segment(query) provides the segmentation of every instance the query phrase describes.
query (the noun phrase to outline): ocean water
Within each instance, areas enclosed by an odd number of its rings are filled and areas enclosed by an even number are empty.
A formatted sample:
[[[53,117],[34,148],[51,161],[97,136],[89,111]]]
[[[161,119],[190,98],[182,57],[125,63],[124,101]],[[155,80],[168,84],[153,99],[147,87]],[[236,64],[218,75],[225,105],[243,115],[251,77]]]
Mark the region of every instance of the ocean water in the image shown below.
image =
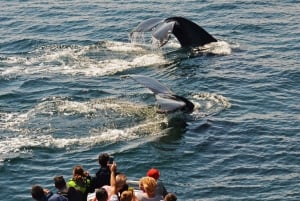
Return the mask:
[[[118,165],[118,170],[125,173],[129,179],[137,180],[145,174],[150,167],[157,167],[161,172],[161,178],[168,191],[176,193],[178,200],[300,200],[300,44],[300,1],[295,0],[269,1],[213,1],[209,0],[123,1],[49,1],[1,0],[0,15],[0,200],[32,200],[30,193],[31,185],[38,184],[55,192],[52,179],[56,175],[62,175],[68,180],[71,176],[73,166],[80,164],[93,175],[98,170],[97,156],[104,151],[113,155]],[[148,40],[131,42],[127,35],[143,20],[154,17],[166,18],[171,16],[183,16],[197,23],[221,41],[197,55],[182,50],[174,36],[164,48],[155,48]],[[164,115],[155,113],[157,108],[153,94],[146,88],[124,75],[141,74],[155,78],[176,93],[193,101],[198,108],[192,113]]]

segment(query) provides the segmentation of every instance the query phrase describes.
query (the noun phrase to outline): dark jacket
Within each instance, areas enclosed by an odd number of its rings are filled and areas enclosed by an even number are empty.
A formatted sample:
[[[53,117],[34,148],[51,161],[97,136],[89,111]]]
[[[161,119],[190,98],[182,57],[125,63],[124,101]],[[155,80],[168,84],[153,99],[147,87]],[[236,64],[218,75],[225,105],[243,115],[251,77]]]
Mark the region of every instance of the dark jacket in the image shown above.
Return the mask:
[[[75,189],[76,188],[70,187],[68,188],[64,191],[58,191],[57,194],[61,195],[67,198],[68,198],[69,201],[81,201],[85,200],[85,198],[84,194],[80,191]]]
[[[105,185],[110,185],[110,171],[108,167],[101,167],[96,174],[96,176],[92,178],[91,186],[91,190],[93,191],[97,188],[100,188]]]

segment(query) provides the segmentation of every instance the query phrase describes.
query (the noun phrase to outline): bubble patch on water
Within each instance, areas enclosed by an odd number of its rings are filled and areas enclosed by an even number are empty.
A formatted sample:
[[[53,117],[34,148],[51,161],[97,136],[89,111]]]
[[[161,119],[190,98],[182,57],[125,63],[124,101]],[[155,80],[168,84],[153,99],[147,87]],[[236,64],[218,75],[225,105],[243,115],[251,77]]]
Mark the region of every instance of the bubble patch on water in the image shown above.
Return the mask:
[[[195,106],[194,112],[191,114],[195,117],[201,117],[218,113],[223,110],[231,107],[231,105],[228,99],[225,97],[224,96],[213,93],[202,93],[198,94],[194,94],[191,99]]]
[[[74,145],[89,146],[93,146],[100,143],[131,140],[146,136],[156,135],[162,132],[161,124],[168,125],[168,115],[156,114],[156,108],[136,103],[113,99],[95,99],[84,102],[72,101],[62,97],[51,97],[44,99],[33,108],[23,113],[1,113],[0,130],[7,132],[14,132],[12,136],[8,134],[2,137],[0,144],[0,161],[16,157],[20,155],[30,153],[32,148],[39,147],[72,149]],[[110,119],[110,121],[118,121],[114,116],[130,118],[135,121],[134,125],[125,128],[101,127],[92,127],[84,134],[80,135],[75,133],[72,135],[63,137],[54,135],[61,126],[66,126],[67,122],[79,115],[83,115],[85,119],[99,121],[96,119]],[[203,93],[193,95],[192,100],[196,104],[196,109],[191,115],[195,118],[202,118],[204,113],[207,115],[218,112],[225,108],[230,108],[230,103],[225,97],[215,94]],[[61,125],[51,122],[51,119],[57,119],[65,123]],[[39,125],[35,125],[35,118],[39,118]]]
[[[83,147],[89,147],[101,143],[120,141],[126,141],[139,138],[145,135],[156,135],[160,133],[162,123],[167,124],[165,116],[157,114],[154,108],[150,108],[146,106],[123,101],[119,101],[115,99],[96,99],[83,102],[72,101],[62,97],[52,97],[43,99],[41,103],[38,104],[33,108],[23,113],[0,113],[1,118],[0,125],[0,129],[7,134],[1,137],[0,146],[0,162],[9,159],[17,157],[21,155],[30,153],[33,148],[61,148],[69,150],[76,145],[80,145]],[[85,118],[88,121],[97,121],[100,119],[107,119],[107,121],[118,121],[114,116],[119,118],[123,116],[127,119],[133,119],[134,125],[123,128],[103,127],[87,127],[87,133],[75,133],[71,135],[61,137],[55,133],[62,128],[66,133],[68,121],[73,121],[79,115],[83,115],[82,122]],[[58,121],[64,122],[63,125],[54,123]],[[39,122],[37,126],[34,120],[38,118]],[[57,119],[53,123],[51,119]],[[8,133],[14,133],[13,135]]]
[[[162,54],[155,53],[152,51],[147,51],[141,47],[126,43],[109,41],[103,43],[99,46],[92,45],[90,46],[59,46],[57,45],[41,47],[30,53],[25,57],[17,57],[13,56],[1,59],[1,62],[5,64],[4,66],[9,65],[9,67],[0,67],[0,76],[7,78],[25,75],[37,75],[35,74],[50,75],[62,74],[69,75],[82,75],[91,77],[109,75],[129,69],[133,68],[157,65],[163,65],[169,63]],[[123,54],[117,54],[114,58],[107,60],[108,59],[101,60],[100,56],[97,58],[87,56],[90,53],[101,55],[108,51],[123,52]]]

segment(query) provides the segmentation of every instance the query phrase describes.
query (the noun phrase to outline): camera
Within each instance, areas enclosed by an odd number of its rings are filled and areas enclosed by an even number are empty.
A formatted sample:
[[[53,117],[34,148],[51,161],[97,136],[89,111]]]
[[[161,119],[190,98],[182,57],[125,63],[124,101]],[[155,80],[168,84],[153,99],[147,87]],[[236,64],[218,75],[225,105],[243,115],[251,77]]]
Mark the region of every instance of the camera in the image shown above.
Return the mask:
[[[113,164],[114,158],[113,157],[109,157],[108,164]]]

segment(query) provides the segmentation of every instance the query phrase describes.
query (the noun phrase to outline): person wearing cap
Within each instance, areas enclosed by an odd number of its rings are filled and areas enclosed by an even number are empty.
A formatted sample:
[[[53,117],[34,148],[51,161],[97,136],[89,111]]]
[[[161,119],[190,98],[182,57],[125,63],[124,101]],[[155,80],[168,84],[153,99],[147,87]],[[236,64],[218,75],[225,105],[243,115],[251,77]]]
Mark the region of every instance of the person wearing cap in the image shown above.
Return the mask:
[[[164,185],[160,179],[159,181],[160,174],[159,170],[155,168],[152,168],[148,170],[147,175],[147,176],[151,177],[155,179],[157,183],[156,190],[156,194],[161,195],[164,197],[168,194],[168,193]]]
[[[63,176],[55,176],[53,180],[54,180],[54,184],[56,189],[58,190],[57,193],[58,194],[63,196],[67,198],[68,198],[69,201],[85,201],[85,198],[82,192],[78,190],[77,190],[73,187],[67,187],[65,180]]]

